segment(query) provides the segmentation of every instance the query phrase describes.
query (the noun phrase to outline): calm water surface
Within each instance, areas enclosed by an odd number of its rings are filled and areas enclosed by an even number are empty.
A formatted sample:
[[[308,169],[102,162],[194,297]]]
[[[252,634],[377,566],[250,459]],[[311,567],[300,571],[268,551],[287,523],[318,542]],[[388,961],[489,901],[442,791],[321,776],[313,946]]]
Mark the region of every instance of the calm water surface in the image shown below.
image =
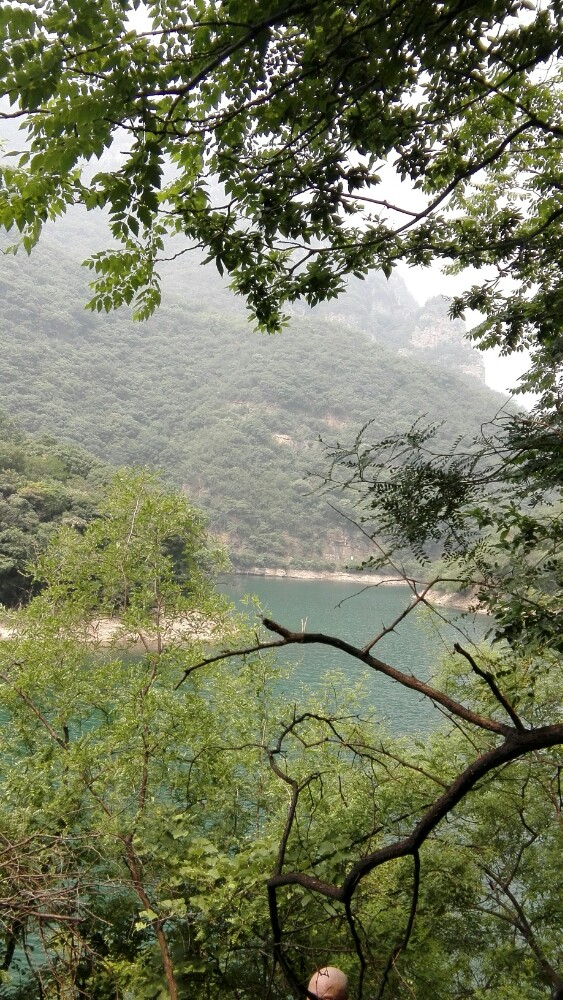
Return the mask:
[[[256,594],[266,615],[288,628],[299,632],[305,623],[306,631],[332,634],[358,645],[363,644],[393,622],[409,602],[412,592],[405,586],[365,587],[361,580],[356,583],[349,582],[233,575],[225,578],[221,588],[236,604],[241,604],[246,593]],[[295,666],[291,681],[283,688],[289,700],[297,698],[303,684],[314,689],[324,688],[326,675],[335,670],[342,672],[341,685],[346,686],[362,681],[364,686],[363,709],[383,718],[396,735],[423,733],[441,724],[442,714],[425,699],[365,667],[342,652],[322,645],[285,647],[278,655]],[[374,647],[374,654],[389,664],[424,680],[430,677],[459,636],[456,626],[461,628],[478,642],[488,628],[485,616],[470,616],[448,610],[442,612],[447,622],[433,622],[426,611],[416,609]]]

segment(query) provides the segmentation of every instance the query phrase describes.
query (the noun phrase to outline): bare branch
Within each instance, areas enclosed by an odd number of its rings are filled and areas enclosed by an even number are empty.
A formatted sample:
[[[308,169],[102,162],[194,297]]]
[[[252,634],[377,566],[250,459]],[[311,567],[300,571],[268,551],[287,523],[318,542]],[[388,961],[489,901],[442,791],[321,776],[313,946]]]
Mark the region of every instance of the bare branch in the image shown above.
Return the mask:
[[[495,697],[505,710],[513,722],[516,729],[523,732],[525,727],[514,709],[507,700],[498,687],[492,674],[479,667],[470,653],[463,648],[457,641],[454,645],[454,651],[463,656],[469,663],[473,671],[486,682]]]
[[[412,854],[419,849],[434,829],[481,779],[497,768],[535,750],[563,744],[563,723],[514,734],[499,746],[484,753],[471,763],[431,806],[408,837],[379,849],[355,864],[340,887],[309,876],[304,873],[289,873],[285,875],[272,877],[268,884],[273,888],[283,885],[298,884],[317,891],[330,898],[343,901],[352,895],[362,878],[375,868],[391,860]]]
[[[513,924],[519,931],[534,954],[538,963],[544,974],[552,986],[556,996],[563,990],[563,980],[548,960],[540,946],[531,926],[528,921],[521,904],[510,888],[509,884],[500,878],[492,869],[484,865],[483,869],[492,881],[505,895],[509,901],[516,915],[516,919],[511,919]]]
[[[563,723],[531,730],[515,731],[500,745],[478,756],[427,810],[410,835],[393,843],[384,846],[357,861],[350,870],[341,885],[326,882],[302,872],[276,873],[268,881],[268,897],[276,958],[280,961],[290,983],[303,993],[299,980],[283,952],[282,941],[283,934],[279,918],[277,899],[277,890],[282,887],[296,885],[345,904],[350,900],[362,879],[376,868],[398,858],[415,855],[436,827],[475,786],[482,779],[498,768],[530,752],[563,744]]]
[[[363,648],[363,652],[368,652],[386,635],[394,631],[396,626],[412,612],[420,602],[424,602],[425,597],[430,590],[437,583],[437,577],[425,586],[421,594],[416,594],[414,599],[395,619],[390,625],[385,627],[371,640]]]
[[[360,648],[337,637],[320,633],[292,632],[270,619],[264,618],[263,623],[266,628],[282,637],[286,644],[316,644],[325,645],[338,649],[359,660],[376,671],[395,680],[403,686],[416,691],[441,705],[450,712],[483,729],[507,736],[514,732],[513,728],[474,712],[430,685],[393,667]]]
[[[261,642],[258,640],[254,645],[238,649],[228,650],[223,650],[212,656],[204,659],[186,669],[180,680],[176,684],[174,690],[177,690],[191,674],[205,666],[231,658],[242,657],[264,650],[283,646],[287,644],[284,640],[268,642]]]
[[[407,947],[412,931],[416,914],[418,903],[420,880],[420,861],[419,852],[415,851],[413,855],[414,867],[413,885],[410,912],[408,921],[403,938],[399,944],[395,947],[390,955],[382,976],[378,995],[378,1000],[382,1000],[388,980],[389,974],[401,952]]]

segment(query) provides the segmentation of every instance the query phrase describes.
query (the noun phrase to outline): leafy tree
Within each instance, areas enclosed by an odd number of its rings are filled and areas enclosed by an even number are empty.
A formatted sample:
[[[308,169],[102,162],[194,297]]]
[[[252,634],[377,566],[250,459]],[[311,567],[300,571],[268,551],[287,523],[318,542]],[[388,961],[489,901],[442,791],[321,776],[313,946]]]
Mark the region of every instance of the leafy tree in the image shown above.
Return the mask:
[[[143,31],[126,20],[134,4],[105,2],[95,5],[2,6],[4,94],[26,126],[30,145],[13,168],[3,167],[2,218],[30,250],[45,222],[76,202],[109,209],[111,233],[123,246],[95,256],[94,309],[131,303],[142,318],[160,301],[156,266],[169,231],[204,249],[247,299],[258,322],[271,331],[281,325],[283,304],[302,297],[311,305],[340,291],[343,275],[437,260],[494,271],[453,305],[454,314],[471,305],[486,316],[476,335],[483,346],[537,347],[528,383],[544,393],[536,414],[511,420],[500,440],[463,456],[423,453],[430,438],[419,429],[375,447],[360,437],[353,448],[335,450],[349,487],[358,489],[361,525],[376,541],[386,532],[385,553],[399,573],[407,543],[424,563],[429,543],[441,546],[453,580],[477,586],[480,602],[492,612],[496,655],[458,644],[444,674],[426,682],[376,657],[377,635],[361,649],[332,636],[293,632],[266,618],[263,625],[276,636],[177,664],[187,683],[217,662],[288,644],[320,643],[347,651],[351,657],[438,704],[451,720],[444,736],[422,748],[394,747],[322,710],[294,712],[273,741],[259,743],[288,798],[287,817],[277,830],[279,846],[268,885],[274,954],[296,992],[304,993],[306,948],[356,964],[358,993],[374,981],[378,995],[435,997],[446,979],[447,994],[467,997],[563,994],[556,935],[561,922],[560,905],[541,876],[560,854],[562,726],[555,691],[561,668],[560,383],[561,220],[560,185],[561,5],[520,2],[400,4],[292,3],[282,8],[245,3],[149,5],[150,27]],[[148,588],[139,576],[131,592],[117,573],[105,600],[112,609],[121,603],[128,627],[149,617]],[[422,209],[378,199],[379,170],[389,162],[422,193]],[[143,912],[156,934],[170,997],[177,990],[164,922],[170,914],[150,907]],[[82,163],[107,151],[121,128],[130,134],[124,160],[91,176]],[[414,607],[427,603],[433,581],[409,578]],[[105,579],[78,576],[88,609]],[[25,701],[33,675],[11,693],[18,706]],[[124,851],[130,889],[136,891],[135,863]],[[67,599],[74,592],[70,575],[59,582]],[[53,787],[65,793],[64,766]],[[205,907],[211,928],[220,910]],[[142,710],[135,731],[142,751]],[[163,578],[172,587],[170,560]]]
[[[32,437],[24,433],[18,425],[4,414],[0,414],[0,601],[8,607],[28,599],[33,589],[32,562],[45,547],[52,532],[63,523],[71,524],[80,529],[96,516],[100,485],[109,475],[108,467],[91,455],[74,445],[62,444],[46,437]]]
[[[495,652],[477,651],[464,643],[428,683],[377,658],[378,634],[362,650],[333,636],[291,632],[266,618],[264,624],[275,638],[257,643],[236,631],[223,603],[212,594],[201,519],[183,495],[161,490],[152,476],[123,472],[84,533],[64,527],[39,562],[38,575],[47,585],[25,610],[13,614],[15,638],[0,644],[2,709],[9,719],[1,734],[2,850],[1,914],[6,931],[5,972],[15,971],[23,945],[38,983],[24,982],[26,995],[85,995],[97,1000],[131,995],[200,997],[286,995],[279,968],[302,995],[313,963],[335,959],[348,970],[360,995],[479,1000],[488,993],[513,1000],[516,989],[535,999],[561,995],[560,902],[554,872],[560,856],[560,787],[562,731],[557,679],[561,656],[544,624],[529,642],[508,636]],[[353,658],[438,704],[452,723],[425,742],[389,738],[380,724],[361,717],[351,679],[333,677],[325,695],[295,706],[275,701],[270,665],[251,654],[282,646],[318,642],[347,651]],[[99,615],[116,616],[117,633],[111,648],[102,648]],[[429,600],[429,588],[411,579],[414,601],[401,617]],[[370,513],[379,490],[358,479]],[[182,575],[177,575],[179,539],[186,541]],[[496,536],[483,537],[482,549],[499,544]],[[118,644],[139,646],[134,660]]]
[[[536,337],[559,357],[561,207],[560,200],[561,5],[518,0],[459,3],[340,3],[317,0],[259,5],[243,0],[221,4],[175,0],[146,4],[145,20],[137,20],[135,0],[105,0],[96,4],[1,5],[1,93],[13,106],[1,115],[22,122],[30,144],[13,166],[2,166],[1,218],[5,227],[18,229],[28,250],[36,241],[43,224],[79,201],[89,209],[106,208],[117,247],[92,257],[95,279],[93,307],[101,310],[132,301],[138,316],[146,316],[159,301],[157,265],[167,233],[180,234],[190,246],[202,247],[247,299],[258,322],[271,331],[280,326],[283,304],[302,297],[311,304],[339,293],[343,276],[378,267],[389,273],[398,260],[424,265],[434,259],[493,270],[454,307],[472,306],[486,314],[479,338],[513,349]],[[382,166],[391,163],[396,176],[416,187],[421,201],[390,204],[380,184]],[[117,159],[114,142],[126,149]]]
[[[359,793],[370,789],[353,756],[334,771],[334,751],[321,732],[328,706],[313,706],[281,727],[279,721],[289,710],[272,695],[273,669],[266,659],[249,661],[229,670],[199,671],[203,644],[240,641],[238,623],[209,585],[216,555],[205,540],[202,520],[184,495],[163,489],[153,475],[120,472],[99,505],[99,517],[81,533],[69,526],[60,530],[41,559],[36,573],[45,586],[26,608],[12,614],[14,636],[0,645],[0,703],[7,723],[0,734],[1,846],[0,914],[7,939],[2,964],[6,988],[16,996],[162,997],[239,995],[284,997],[287,991],[272,960],[264,884],[284,829],[287,781],[283,764],[288,744],[310,743],[311,761],[296,761],[305,788],[321,778],[335,810],[347,812],[346,829],[352,831],[364,809]],[[332,818],[327,815],[319,833],[296,849],[301,863],[312,864],[320,849],[331,866],[343,864],[331,841]],[[293,935],[307,955],[311,910],[303,907]],[[351,810],[343,809],[338,789],[345,773],[358,787]],[[113,643],[104,645],[103,630],[117,613]],[[355,728],[354,717],[340,720],[342,735]],[[180,541],[184,544],[180,563],[190,571],[177,575]],[[323,925],[317,921],[316,942],[324,941]],[[34,978],[25,975],[24,955]],[[311,763],[318,777],[306,774]]]
[[[62,528],[37,566],[44,588],[25,610],[13,615],[14,635],[2,647],[2,704],[11,724],[2,733],[3,845],[2,919],[8,940],[3,969],[10,970],[16,945],[24,943],[43,996],[57,988],[63,996],[75,996],[82,982],[92,980],[95,996],[115,995],[115,988],[139,990],[136,995],[157,996],[164,981],[168,997],[178,996],[178,982],[191,970],[188,954],[177,969],[177,922],[186,916],[186,902],[181,890],[180,855],[185,855],[188,836],[193,842],[190,852],[208,853],[209,838],[221,828],[227,839],[228,814],[236,801],[214,815],[214,803],[237,779],[217,749],[224,741],[224,716],[196,685],[174,694],[179,672],[201,648],[200,632],[229,629],[224,603],[212,591],[209,574],[221,563],[205,537],[202,518],[182,495],[161,489],[153,475],[119,473],[99,507],[99,516],[82,534],[72,527]],[[116,614],[117,635],[111,648],[104,649],[102,615]],[[39,958],[29,947],[29,937],[38,933],[42,948]],[[132,658],[126,651],[137,644],[142,652]],[[209,806],[202,815],[198,805],[205,800]]]

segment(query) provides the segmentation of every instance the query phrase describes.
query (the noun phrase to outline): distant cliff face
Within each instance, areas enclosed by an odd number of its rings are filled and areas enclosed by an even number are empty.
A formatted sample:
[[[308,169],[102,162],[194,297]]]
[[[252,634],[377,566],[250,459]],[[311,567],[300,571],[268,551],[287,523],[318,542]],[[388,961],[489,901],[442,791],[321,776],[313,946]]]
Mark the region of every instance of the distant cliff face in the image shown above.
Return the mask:
[[[483,355],[465,339],[466,333],[465,323],[460,320],[451,320],[448,315],[449,301],[445,296],[437,296],[428,300],[424,306],[420,308],[414,318],[412,329],[408,343],[399,348],[399,353],[404,356],[415,358],[420,355],[427,363],[436,363],[476,378],[482,382],[486,381]]]
[[[315,307],[316,315],[350,325],[366,334],[373,340],[407,357],[433,365],[440,365],[485,382],[484,358],[466,339],[466,326],[461,320],[452,321],[449,317],[449,299],[443,295],[430,298],[421,308],[410,293],[403,279],[394,275],[388,281],[380,274],[375,273],[362,280],[351,278],[346,292],[338,299]]]

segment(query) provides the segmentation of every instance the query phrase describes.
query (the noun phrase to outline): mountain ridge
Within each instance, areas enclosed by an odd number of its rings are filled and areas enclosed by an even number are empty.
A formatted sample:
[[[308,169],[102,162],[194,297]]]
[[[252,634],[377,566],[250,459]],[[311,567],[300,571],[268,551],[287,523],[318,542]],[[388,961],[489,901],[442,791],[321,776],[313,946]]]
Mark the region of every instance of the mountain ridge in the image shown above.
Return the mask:
[[[395,287],[378,276],[358,285],[374,299],[379,286],[406,304],[400,318],[389,316],[388,336],[402,324],[402,340],[394,349],[360,330],[351,305],[346,323],[318,312],[296,310],[289,329],[273,337],[253,332],[246,321],[243,303],[233,297],[217,274],[194,263],[164,270],[164,300],[159,312],[144,324],[133,323],[124,311],[104,316],[85,311],[87,276],[77,263],[74,241],[49,234],[29,258],[5,258],[0,288],[4,304],[0,327],[3,361],[0,372],[3,403],[29,431],[51,433],[80,444],[110,464],[149,464],[163,469],[170,480],[184,486],[209,515],[212,529],[229,544],[236,567],[341,568],[365,556],[365,541],[315,493],[305,474],[326,468],[319,440],[352,440],[359,427],[373,417],[373,437],[409,427],[424,412],[429,421],[448,421],[443,441],[474,430],[503,404],[503,397],[448,367],[399,354],[413,332],[405,323],[409,294],[398,278]],[[380,306],[380,330],[384,328],[385,298]]]

